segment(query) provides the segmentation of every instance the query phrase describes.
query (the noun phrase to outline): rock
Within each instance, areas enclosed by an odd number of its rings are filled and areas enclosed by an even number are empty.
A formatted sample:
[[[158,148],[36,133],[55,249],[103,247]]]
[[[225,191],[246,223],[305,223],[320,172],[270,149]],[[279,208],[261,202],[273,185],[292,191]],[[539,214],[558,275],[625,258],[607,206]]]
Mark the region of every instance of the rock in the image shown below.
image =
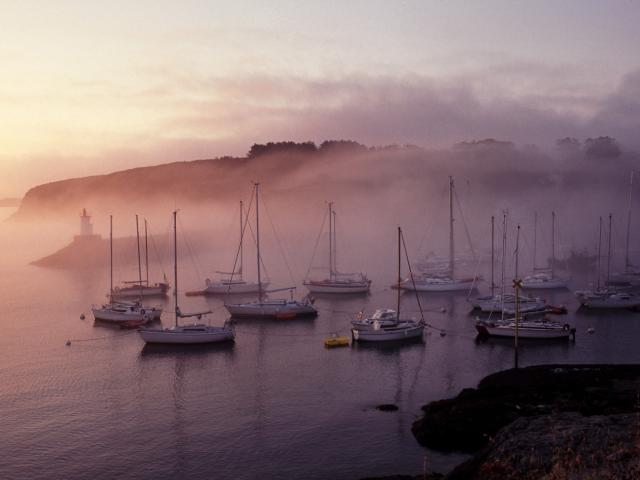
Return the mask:
[[[485,480],[556,479],[640,479],[640,448],[638,444],[638,419],[636,414],[598,415],[586,417],[578,413],[555,413],[536,417],[522,417],[506,427],[480,452],[473,458],[457,467],[447,476],[446,480],[479,479]]]
[[[483,447],[504,427],[521,418],[552,414],[556,412],[575,412],[585,416],[621,414],[636,412],[637,386],[640,382],[640,365],[583,365],[567,366],[551,365],[504,371],[489,376],[482,380],[476,389],[465,389],[456,398],[432,402],[422,407],[423,416],[413,424],[412,431],[420,444],[437,450],[473,452]]]

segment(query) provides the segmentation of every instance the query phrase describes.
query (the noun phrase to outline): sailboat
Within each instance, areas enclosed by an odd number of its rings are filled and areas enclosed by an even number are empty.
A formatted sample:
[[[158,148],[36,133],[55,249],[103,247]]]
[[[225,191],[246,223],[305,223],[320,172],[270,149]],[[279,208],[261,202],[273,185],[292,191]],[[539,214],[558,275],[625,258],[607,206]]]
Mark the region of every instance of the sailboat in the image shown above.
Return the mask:
[[[449,180],[449,252],[448,269],[442,273],[432,272],[424,273],[421,277],[413,281],[406,279],[400,284],[399,288],[406,290],[427,291],[433,292],[444,291],[470,291],[480,279],[476,276],[460,278],[456,278],[455,273],[454,223],[453,210],[453,201],[455,188],[453,179],[450,175]]]
[[[261,277],[261,266],[259,224],[259,183],[254,184],[256,212],[256,229],[257,263],[258,297],[256,301],[240,303],[225,303],[225,307],[232,317],[273,318],[289,319],[304,316],[317,316],[317,311],[313,305],[313,300],[308,296],[302,301],[297,301],[292,298],[288,299],[265,299],[265,293],[268,293],[264,288]],[[272,290],[270,292],[289,290],[293,298],[293,287],[288,288]]]
[[[505,337],[512,338],[516,336],[522,338],[542,340],[557,339],[567,339],[572,336],[575,338],[576,329],[568,324],[561,324],[546,317],[540,318],[522,318],[518,309],[515,317],[507,319],[501,319],[495,320],[487,319],[483,320],[479,319],[476,323],[476,330],[481,337]]]
[[[245,226],[243,220],[243,202],[240,200],[240,230],[239,255],[239,270],[231,272],[215,272],[223,276],[219,280],[215,281],[206,278],[205,283],[204,294],[251,294],[260,292],[260,286],[257,282],[247,281],[243,279],[243,243]],[[268,281],[262,281],[263,289],[268,285]]]
[[[612,275],[612,276],[609,282],[613,285],[624,285],[626,284],[635,287],[640,286],[640,269],[630,262],[630,246],[631,224],[632,215],[633,193],[633,187],[634,171],[632,170],[630,175],[629,196],[625,249],[625,267],[623,272]]]
[[[567,280],[555,276],[554,272],[555,258],[555,212],[552,212],[552,255],[548,267],[544,268],[536,268],[536,261],[537,239],[537,213],[535,214],[534,227],[533,267],[533,273],[525,277],[522,282],[522,289],[559,289],[567,287]]]
[[[140,325],[152,320],[156,320],[160,318],[163,309],[156,307],[147,307],[140,304],[140,302],[129,302],[115,301],[113,297],[114,288],[113,287],[113,220],[110,215],[110,278],[109,303],[101,305],[93,305],[92,310],[95,320],[115,323],[127,326],[131,326]]]
[[[610,213],[609,218],[608,249],[607,260],[607,273],[605,287],[601,286],[601,270],[600,266],[602,235],[602,217],[600,217],[599,227],[597,286],[595,290],[581,290],[574,292],[582,307],[593,309],[623,309],[636,308],[640,307],[640,298],[636,295],[610,285],[611,246],[612,226],[612,216]]]
[[[494,280],[494,256],[495,220],[493,216],[491,218],[491,294],[477,297],[470,302],[474,309],[477,309],[484,313],[500,313],[504,312],[513,314],[515,310],[516,298],[514,294],[505,292],[505,279],[507,239],[506,235],[507,229],[507,213],[503,212],[503,219],[502,257],[501,268],[501,292],[496,294],[496,286]],[[539,311],[545,307],[545,301],[536,297],[521,296],[519,298],[519,308],[522,313]],[[516,251],[518,250],[518,242],[517,240]],[[516,267],[516,276],[517,274],[517,265]]]
[[[123,282],[125,286],[116,286],[113,290],[113,296],[118,298],[165,297],[170,287],[166,279],[162,282],[157,282],[150,285],[149,278],[148,238],[148,231],[147,222],[146,218],[144,222],[145,238],[145,258],[146,278],[144,283],[140,275],[138,280]],[[137,231],[138,253],[139,270],[140,268],[140,243],[139,234]],[[138,230],[138,220],[136,215],[136,226]]]
[[[516,267],[516,274],[513,281],[515,292],[515,302],[513,312],[507,312],[507,308],[503,308],[501,318],[496,320],[489,319],[477,319],[476,324],[476,329],[480,337],[516,337],[541,340],[558,339],[566,339],[573,335],[574,339],[576,329],[567,324],[561,324],[546,317],[540,318],[534,317],[530,318],[526,316],[523,319],[520,301],[520,290],[522,287],[522,280],[518,280]],[[516,316],[509,318],[504,318],[507,313]]]
[[[398,226],[398,264],[397,295],[397,305],[396,310],[388,309],[378,309],[371,317],[365,318],[360,318],[351,322],[351,330],[354,341],[363,342],[374,342],[393,341],[413,339],[422,337],[425,326],[424,317],[419,321],[411,319],[403,319],[401,316],[401,283],[403,282],[401,268],[402,247],[403,243],[402,230]],[[405,249],[405,253],[408,261],[408,256]],[[409,279],[414,279],[412,274]],[[420,308],[421,316],[423,310]],[[419,298],[417,298],[419,306]]]
[[[195,318],[199,321],[204,315],[212,313],[209,311],[192,313],[182,313],[178,304],[178,278],[177,255],[177,211],[173,211],[173,218],[174,242],[174,286],[175,320],[174,326],[167,328],[140,328],[138,331],[143,340],[147,343],[176,344],[200,344],[215,343],[227,341],[233,341],[235,338],[235,332],[232,326],[227,322],[221,327],[199,323],[195,323],[190,325],[179,325],[179,319],[184,318]]]
[[[338,272],[336,264],[336,224],[335,220],[336,214],[333,208],[333,202],[328,202],[329,231],[329,277],[321,280],[306,279],[302,284],[312,293],[367,293],[370,288],[371,282],[364,273],[344,273]]]

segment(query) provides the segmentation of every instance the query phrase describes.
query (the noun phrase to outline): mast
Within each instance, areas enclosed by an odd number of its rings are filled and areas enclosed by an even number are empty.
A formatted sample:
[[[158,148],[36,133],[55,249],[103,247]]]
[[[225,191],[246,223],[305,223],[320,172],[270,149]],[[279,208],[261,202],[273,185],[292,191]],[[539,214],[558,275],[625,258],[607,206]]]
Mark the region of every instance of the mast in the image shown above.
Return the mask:
[[[491,296],[493,297],[495,294],[494,269],[494,250],[495,224],[495,220],[494,216],[491,216]]]
[[[515,253],[515,275],[514,275],[517,280],[518,277],[519,255],[519,242],[520,230],[520,226],[518,223],[517,228],[516,244]]]
[[[136,219],[136,227],[137,249],[138,264],[139,276],[139,291],[140,299],[142,299],[142,282],[141,263],[140,244],[139,225],[139,221],[137,213],[135,217]]]
[[[148,237],[147,224],[147,220],[145,217],[144,221],[145,243],[145,255],[146,277],[146,285],[148,288],[149,284],[149,271],[148,250]]]
[[[536,263],[537,243],[537,218],[538,220],[537,212],[534,212],[534,234],[533,255],[533,269],[535,273],[536,267]]]
[[[261,280],[260,251],[259,223],[259,183],[256,182],[254,185],[255,186],[256,206],[256,233],[257,255],[257,266],[258,288],[258,299],[261,303],[263,296],[263,292]]]
[[[336,213],[334,209],[332,213],[333,217],[333,249],[334,247],[333,255],[333,266],[334,276],[337,272],[337,251],[336,230]]]
[[[597,290],[601,289],[600,288],[601,266],[601,253],[602,231],[602,218],[600,215],[599,220],[599,235],[598,248],[597,271]]]
[[[402,234],[401,227],[398,227],[398,268],[397,291],[397,320],[400,321],[400,306],[401,284],[402,280],[401,275],[401,248]]]
[[[555,211],[552,211],[552,222],[551,237],[552,235],[551,244],[552,248],[551,263],[551,277],[554,278],[554,274],[555,254]]]
[[[501,294],[504,302],[505,286],[505,280],[506,258],[507,236],[507,213],[505,210],[503,213],[503,228],[502,251],[501,279]]]
[[[332,202],[328,202],[329,228],[329,260],[330,280],[333,280],[334,275],[333,264],[333,223],[332,206]]]
[[[180,313],[178,302],[178,282],[177,259],[177,229],[176,225],[177,221],[177,210],[173,212],[174,248],[174,291],[175,313],[175,326],[178,327],[178,320]]]
[[[630,176],[629,200],[628,209],[627,227],[626,236],[625,259],[625,272],[629,273],[631,265],[629,259],[630,238],[631,220],[631,211],[633,195],[633,182],[634,172],[632,169]]]
[[[449,266],[450,276],[452,280],[454,277],[454,228],[453,205],[453,192],[454,186],[453,177],[449,175],[449,205],[450,209],[449,230]]]
[[[608,243],[608,247],[607,268],[607,276],[606,278],[608,283],[610,279],[610,275],[611,255],[611,250],[612,244],[611,246],[612,232],[612,215],[610,212],[609,217],[609,224]]]
[[[242,279],[243,265],[243,202],[241,199],[240,204],[240,264],[239,273],[240,279]]]
[[[113,217],[114,216],[110,215],[110,291],[110,302],[114,301],[113,300],[113,236],[112,231],[113,233],[112,221]]]

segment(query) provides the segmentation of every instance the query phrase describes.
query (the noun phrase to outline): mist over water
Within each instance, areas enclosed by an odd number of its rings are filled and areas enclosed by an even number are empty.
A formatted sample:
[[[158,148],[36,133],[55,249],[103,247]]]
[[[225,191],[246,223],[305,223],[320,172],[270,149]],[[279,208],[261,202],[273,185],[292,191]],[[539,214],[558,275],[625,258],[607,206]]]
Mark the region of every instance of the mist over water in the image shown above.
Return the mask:
[[[273,322],[238,321],[236,342],[232,346],[192,349],[150,348],[134,333],[93,322],[90,305],[104,301],[108,288],[108,259],[101,254],[88,259],[86,269],[47,269],[28,264],[66,245],[78,230],[77,214],[3,223],[0,242],[3,254],[0,275],[4,301],[0,403],[0,427],[5,454],[0,462],[0,475],[9,478],[177,478],[255,478],[259,476],[353,479],[366,476],[421,472],[426,458],[429,469],[446,472],[464,457],[444,455],[421,448],[410,433],[411,423],[426,402],[454,395],[490,373],[513,366],[511,342],[477,342],[466,294],[420,295],[427,322],[448,334],[429,329],[423,342],[381,348],[361,346],[326,351],[321,342],[331,331],[345,333],[358,311],[372,312],[379,307],[395,308],[396,292],[389,288],[397,276],[396,226],[402,225],[413,262],[430,252],[445,256],[448,251],[448,173],[455,173],[457,199],[455,213],[456,251],[468,256],[467,228],[480,262],[462,267],[483,274],[480,292],[488,292],[491,214],[496,216],[496,258],[500,257],[502,210],[508,210],[507,283],[513,277],[515,225],[521,223],[520,272],[532,269],[533,213],[538,212],[538,263],[544,263],[550,254],[550,211],[555,210],[558,253],[562,255],[572,248],[595,248],[598,216],[614,212],[613,249],[615,270],[622,266],[628,195],[628,171],[609,172],[600,181],[578,185],[537,183],[522,172],[504,174],[509,181],[495,183],[487,172],[442,167],[411,177],[415,164],[397,176],[398,165],[379,157],[384,166],[361,182],[357,160],[345,184],[325,179],[317,185],[310,181],[318,172],[300,172],[284,181],[263,182],[261,251],[272,286],[297,286],[297,299],[306,293],[301,284],[314,256],[312,272],[321,276],[328,263],[327,232],[319,233],[328,200],[334,201],[337,214],[337,252],[340,271],[365,271],[373,281],[372,295],[341,298],[317,297],[318,319]],[[203,289],[204,279],[232,269],[239,235],[238,199],[249,205],[250,181],[232,197],[153,204],[149,202],[111,210],[104,203],[89,205],[96,234],[108,236],[108,213],[114,213],[114,237],[130,239],[115,245],[115,283],[138,278],[134,213],[149,219],[154,244],[150,244],[150,281],[158,281],[165,272],[172,282],[171,208],[180,208],[178,232],[180,299],[182,311],[211,308],[216,325],[227,317],[222,298],[184,296],[185,291]],[[577,342],[522,346],[520,361],[523,365],[559,362],[640,362],[635,344],[640,335],[637,313],[580,313],[571,291],[544,294],[550,303],[567,305],[570,315],[560,319],[577,326]],[[244,278],[255,278],[255,247],[249,233],[244,250]],[[402,309],[411,316],[420,316],[414,295],[402,294]],[[571,289],[595,283],[595,271],[571,278]],[[151,301],[164,307],[162,325],[171,325],[173,303],[170,299]],[[401,408],[397,413],[378,412],[374,406],[393,402]],[[322,166],[329,173],[336,165]]]

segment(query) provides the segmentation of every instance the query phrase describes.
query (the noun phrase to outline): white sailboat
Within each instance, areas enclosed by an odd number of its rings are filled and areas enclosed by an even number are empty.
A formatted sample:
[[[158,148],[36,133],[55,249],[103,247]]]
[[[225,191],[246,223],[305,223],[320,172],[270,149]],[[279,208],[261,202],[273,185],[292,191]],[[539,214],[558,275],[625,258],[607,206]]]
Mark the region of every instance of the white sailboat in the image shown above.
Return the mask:
[[[350,294],[357,293],[365,293],[369,292],[371,282],[364,273],[342,273],[337,271],[336,252],[336,224],[335,220],[336,214],[333,208],[333,202],[328,202],[328,208],[329,230],[329,277],[321,280],[316,280],[307,278],[303,283],[310,293]]]
[[[601,286],[600,279],[601,275],[600,270],[601,260],[602,226],[602,217],[600,217],[599,226],[597,285],[596,290],[581,290],[574,292],[582,307],[593,309],[627,309],[640,307],[640,298],[636,295],[610,285],[611,246],[612,226],[612,216],[610,213],[609,218],[608,251],[607,258],[607,280],[604,287]]]
[[[112,216],[110,216],[110,280],[109,303],[100,305],[93,305],[92,310],[95,320],[115,323],[127,326],[141,325],[149,321],[159,319],[163,309],[156,307],[147,307],[140,304],[140,302],[129,302],[115,301],[113,297],[113,227]]]
[[[425,323],[423,318],[419,321],[412,319],[402,319],[400,307],[401,291],[400,286],[402,282],[401,267],[401,256],[403,240],[402,235],[402,230],[398,226],[398,256],[397,309],[378,309],[371,317],[365,318],[360,318],[351,322],[351,328],[353,340],[360,342],[376,342],[406,340],[410,339],[421,338],[423,334]],[[417,298],[419,306],[419,299]],[[422,309],[420,309],[422,316]]]
[[[240,230],[239,255],[239,268],[236,272],[234,267],[234,272],[215,272],[222,276],[219,280],[214,280],[206,279],[205,284],[204,293],[213,295],[218,294],[252,294],[260,292],[260,285],[256,282],[243,280],[243,243],[245,226],[243,220],[243,202],[240,200]],[[262,288],[268,287],[268,281],[262,281]]]
[[[554,272],[555,258],[555,212],[552,212],[552,253],[551,260],[548,267],[542,268],[536,268],[537,236],[537,213],[535,214],[534,227],[533,267],[533,272],[522,280],[522,289],[560,289],[568,287],[566,279],[557,277]]]
[[[456,278],[455,273],[454,223],[453,211],[454,185],[453,177],[449,176],[449,183],[449,261],[447,271],[434,273],[428,272],[413,281],[406,279],[400,284],[399,288],[406,290],[412,290],[430,292],[469,291],[474,288],[476,284],[480,279],[476,276]]]
[[[125,281],[123,286],[116,286],[113,290],[113,296],[117,298],[131,298],[154,297],[165,297],[170,287],[169,283],[167,282],[166,278],[161,282],[157,282],[150,284],[149,279],[148,235],[148,229],[146,218],[144,222],[145,230],[145,260],[146,278],[144,282],[142,281],[141,274],[138,280],[132,281]],[[139,235],[137,232],[138,252],[138,261],[140,269],[140,242]],[[136,222],[138,222],[137,215]],[[138,229],[138,224],[136,224]]]
[[[575,329],[568,324],[561,324],[558,322],[550,320],[545,317],[541,319],[523,320],[508,319],[492,321],[493,320],[479,320],[476,324],[476,330],[480,336],[499,337],[503,337],[512,338],[516,336],[516,329],[519,338],[538,339],[567,339],[575,334]]]
[[[480,337],[494,337],[521,338],[541,340],[558,339],[567,339],[571,336],[575,337],[575,333],[576,329],[567,324],[561,324],[546,317],[540,318],[522,318],[520,307],[520,299],[519,292],[523,282],[514,278],[515,296],[515,316],[511,318],[505,318],[503,313],[501,318],[496,320],[488,319],[478,319],[476,323],[476,329]]]
[[[177,211],[173,211],[173,218],[174,240],[174,290],[175,312],[175,321],[174,326],[167,328],[140,328],[138,331],[143,340],[147,343],[176,344],[204,344],[231,341],[235,340],[235,332],[232,326],[226,322],[222,327],[218,326],[213,326],[201,323],[196,323],[188,325],[179,325],[179,319],[184,318],[195,318],[199,320],[205,315],[211,313],[210,311],[185,314],[181,312],[178,303],[178,280],[177,257],[177,232],[176,223]]]
[[[503,215],[502,261],[501,264],[501,292],[496,294],[496,286],[494,280],[494,256],[495,220],[492,215],[491,220],[491,294],[477,297],[473,299],[469,300],[473,308],[479,310],[484,313],[505,313],[513,315],[516,305],[516,298],[514,293],[505,293],[505,280],[506,258],[507,239],[506,235],[507,229],[507,215],[505,211]],[[543,299],[536,297],[532,297],[519,295],[519,308],[522,313],[536,312],[544,309],[545,303]],[[518,251],[518,243],[515,250]],[[517,275],[517,265],[515,274]]]
[[[259,183],[254,183],[256,214],[256,234],[257,258],[258,296],[257,300],[252,302],[236,303],[225,303],[225,307],[232,317],[273,318],[289,319],[304,316],[317,316],[317,311],[312,303],[313,301],[308,296],[302,301],[297,301],[292,298],[288,299],[265,299],[263,294],[268,293],[264,288],[261,278],[261,265],[260,246],[259,223]],[[284,289],[272,290],[272,292],[288,290],[293,292],[293,288],[288,288]]]

